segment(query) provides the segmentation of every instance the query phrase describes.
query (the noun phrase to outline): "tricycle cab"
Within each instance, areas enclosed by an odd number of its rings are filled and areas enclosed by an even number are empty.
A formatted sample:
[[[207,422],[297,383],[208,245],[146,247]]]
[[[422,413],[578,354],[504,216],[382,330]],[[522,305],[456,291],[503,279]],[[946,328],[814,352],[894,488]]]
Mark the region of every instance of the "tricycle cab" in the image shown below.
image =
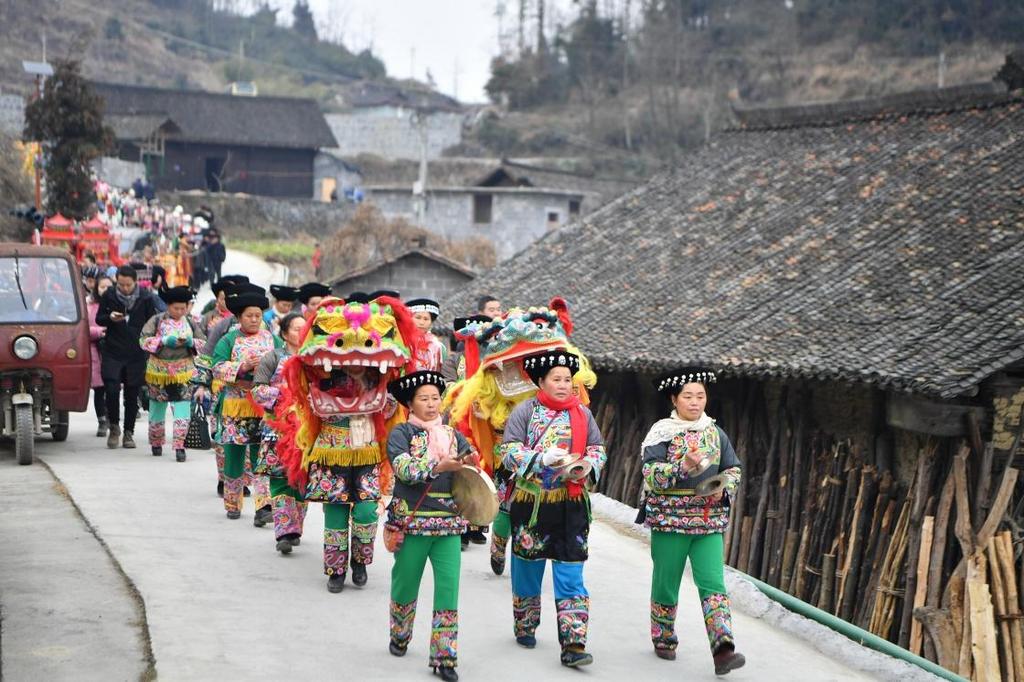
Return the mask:
[[[0,417],[4,435],[15,435],[16,423],[15,407],[33,404],[33,430],[37,436],[47,426],[57,440],[63,440],[67,432],[67,411],[86,411],[89,401],[91,360],[88,312],[79,267],[69,250],[54,247],[0,242]]]

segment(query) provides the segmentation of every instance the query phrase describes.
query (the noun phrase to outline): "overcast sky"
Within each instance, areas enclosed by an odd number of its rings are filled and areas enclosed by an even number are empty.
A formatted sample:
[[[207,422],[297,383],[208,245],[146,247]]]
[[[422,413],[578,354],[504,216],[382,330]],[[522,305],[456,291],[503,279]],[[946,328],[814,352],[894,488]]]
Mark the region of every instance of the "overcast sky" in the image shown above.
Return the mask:
[[[355,52],[368,47],[386,64],[388,75],[400,78],[413,77],[424,81],[428,68],[439,90],[467,102],[486,102],[484,86],[489,77],[489,62],[498,51],[498,20],[495,15],[498,0],[308,0],[322,33],[340,33],[346,45]],[[571,0],[548,0],[548,26],[571,10]],[[290,24],[293,0],[272,0],[271,4],[281,9],[278,17]],[[506,0],[508,14],[504,23],[511,26],[517,12],[518,0]]]

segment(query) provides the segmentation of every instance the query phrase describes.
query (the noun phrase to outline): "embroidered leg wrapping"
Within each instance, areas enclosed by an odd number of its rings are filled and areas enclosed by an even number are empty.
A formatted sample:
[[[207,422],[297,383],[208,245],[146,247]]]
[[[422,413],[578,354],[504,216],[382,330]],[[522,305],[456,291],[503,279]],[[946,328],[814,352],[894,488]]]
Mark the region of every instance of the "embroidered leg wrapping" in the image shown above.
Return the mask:
[[[218,476],[218,480],[222,482],[225,480],[224,473],[225,457],[223,445],[219,444],[215,444],[213,447],[215,455],[215,458]]]
[[[223,500],[225,510],[229,512],[234,511],[241,511],[243,499],[243,482],[242,478],[230,478],[224,477],[224,489]]]
[[[729,597],[724,594],[712,594],[702,600],[702,607],[707,635],[712,652],[715,653],[725,644],[733,645],[733,638]]]
[[[650,607],[651,629],[651,636],[655,649],[662,650],[676,650],[678,643],[678,639],[676,635],[674,626],[677,613],[677,606],[662,604],[651,600]]]
[[[153,447],[163,446],[165,442],[165,423],[163,419],[158,421],[151,417],[148,426],[148,441],[150,446]]]
[[[329,576],[337,574],[345,574],[347,570],[348,560],[349,531],[345,529],[340,530],[324,529],[324,573]]]
[[[561,647],[565,649],[571,646],[582,650],[586,645],[589,615],[589,607],[590,599],[586,596],[578,596],[556,600],[558,634]]]
[[[513,594],[514,637],[529,636],[534,636],[540,621],[541,611],[541,596],[521,597]]]
[[[179,419],[175,418],[173,422],[173,431],[172,435],[173,447],[176,450],[185,449],[185,439],[187,434],[189,423],[189,419]]]
[[[498,562],[504,562],[506,559],[506,553],[509,537],[500,535],[496,532],[492,532],[492,539],[490,549],[492,559]]]
[[[411,640],[416,610],[417,601],[414,600],[406,604],[399,604],[392,599],[390,602],[390,633],[391,641],[402,648],[406,648]]]
[[[275,539],[279,540],[286,535],[293,534],[302,535],[303,513],[299,503],[291,495],[283,494],[272,497],[273,518],[275,530]]]
[[[376,535],[377,523],[366,524],[352,523],[352,562],[367,565],[372,564],[374,553],[374,543]]]
[[[269,476],[263,475],[253,475],[253,498],[255,506],[257,510],[270,505],[269,482]]]
[[[434,667],[456,667],[457,661],[458,610],[435,610],[433,613],[429,660],[429,666]]]

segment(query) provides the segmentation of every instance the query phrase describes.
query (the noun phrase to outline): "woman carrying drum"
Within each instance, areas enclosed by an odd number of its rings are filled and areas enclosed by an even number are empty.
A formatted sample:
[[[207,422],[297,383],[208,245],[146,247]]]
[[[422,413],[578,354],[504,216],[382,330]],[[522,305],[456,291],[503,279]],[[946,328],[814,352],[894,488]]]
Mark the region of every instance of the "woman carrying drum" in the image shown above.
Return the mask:
[[[538,387],[537,395],[519,404],[508,417],[500,450],[505,468],[513,472],[515,490],[509,510],[512,535],[512,572],[514,629],[517,643],[529,649],[536,646],[535,632],[540,620],[542,579],[548,559],[552,566],[562,664],[571,668],[589,664],[594,660],[585,650],[589,617],[589,596],[583,581],[583,565],[587,558],[590,518],[587,482],[596,483],[606,460],[604,444],[593,415],[573,392],[573,375],[580,370],[579,356],[561,348],[524,357],[523,368]]]
[[[390,621],[391,625],[390,654],[404,657],[411,637],[419,588],[426,562],[430,559],[434,580],[434,592],[429,664],[443,680],[457,680],[458,591],[461,560],[461,537],[468,523],[459,513],[452,497],[453,474],[465,465],[478,463],[479,457],[467,440],[450,426],[444,425],[440,414],[441,396],[446,383],[441,375],[432,371],[419,371],[391,382],[388,391],[410,411],[408,421],[395,427],[388,438],[387,454],[395,474],[394,492],[385,529],[385,542],[395,555],[391,584]]]
[[[678,639],[675,633],[675,622],[680,584],[686,562],[690,561],[694,580],[700,596],[706,629],[717,676],[744,666],[745,658],[734,649],[730,607],[724,581],[723,554],[723,534],[729,523],[728,499],[740,481],[741,465],[727,436],[704,411],[707,403],[706,386],[717,379],[709,369],[692,367],[669,373],[656,380],[654,387],[671,401],[673,409],[670,416],[655,423],[642,443],[644,497],[639,520],[651,529],[651,552],[653,563],[651,598],[651,633],[656,655],[662,659],[674,660]]]

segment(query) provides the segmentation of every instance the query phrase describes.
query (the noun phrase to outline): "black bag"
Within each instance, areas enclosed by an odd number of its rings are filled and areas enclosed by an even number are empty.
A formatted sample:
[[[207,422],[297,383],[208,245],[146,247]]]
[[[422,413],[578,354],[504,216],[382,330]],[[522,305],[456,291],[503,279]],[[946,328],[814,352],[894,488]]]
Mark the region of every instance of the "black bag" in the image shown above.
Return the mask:
[[[207,450],[211,449],[211,440],[206,412],[201,403],[197,402],[193,404],[191,416],[186,437],[184,443],[187,449],[202,450]]]

